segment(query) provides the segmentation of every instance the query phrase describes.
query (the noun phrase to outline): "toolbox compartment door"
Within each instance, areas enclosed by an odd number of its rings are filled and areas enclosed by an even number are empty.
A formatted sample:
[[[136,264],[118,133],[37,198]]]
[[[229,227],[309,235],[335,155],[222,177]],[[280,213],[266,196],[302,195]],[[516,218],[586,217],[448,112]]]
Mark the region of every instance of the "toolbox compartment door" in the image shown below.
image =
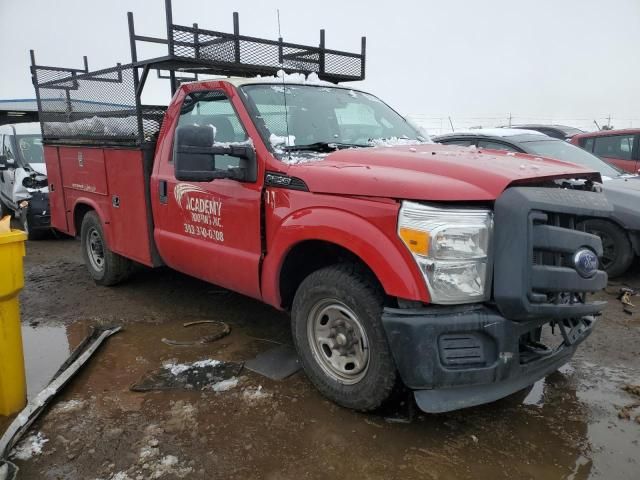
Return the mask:
[[[49,187],[49,200],[51,220],[51,226],[58,230],[66,233],[70,233],[67,221],[66,210],[67,210],[60,163],[58,146],[44,146],[44,155],[47,168],[47,176]]]

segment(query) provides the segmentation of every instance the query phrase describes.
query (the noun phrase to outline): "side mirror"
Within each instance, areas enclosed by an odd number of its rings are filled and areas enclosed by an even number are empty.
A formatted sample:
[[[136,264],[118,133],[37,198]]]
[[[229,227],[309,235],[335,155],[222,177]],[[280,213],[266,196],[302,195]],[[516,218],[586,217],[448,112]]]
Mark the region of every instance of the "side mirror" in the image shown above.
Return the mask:
[[[6,155],[0,155],[0,171],[3,171],[8,170],[9,167],[8,164]]]
[[[177,128],[176,141],[174,152],[174,166],[176,179],[182,181],[210,182],[216,179],[228,178],[243,181],[255,181],[257,173],[255,151],[251,144],[237,144],[231,143],[215,144],[215,129],[211,126],[185,125]],[[240,165],[235,168],[220,169],[216,167],[216,156],[225,156],[240,158]]]

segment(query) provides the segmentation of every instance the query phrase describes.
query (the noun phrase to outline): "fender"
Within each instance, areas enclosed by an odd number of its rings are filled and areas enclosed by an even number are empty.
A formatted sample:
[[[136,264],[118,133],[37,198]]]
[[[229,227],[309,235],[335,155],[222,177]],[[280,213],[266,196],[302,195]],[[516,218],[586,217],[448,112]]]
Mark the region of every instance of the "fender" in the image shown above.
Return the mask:
[[[274,242],[264,260],[261,279],[262,285],[263,301],[277,308],[282,308],[279,281],[281,269],[288,254],[297,244],[309,240],[320,240],[340,246],[356,255],[373,271],[388,295],[410,300],[429,302],[430,298],[423,278],[412,256],[399,239],[392,239],[377,227],[363,218],[347,211],[324,207],[297,210],[286,217],[272,236]]]
[[[89,207],[96,212],[102,224],[107,243],[108,244],[112,243],[110,223],[110,218],[106,209],[93,199],[82,196],[74,200],[73,207],[70,213],[67,214],[72,216],[68,219],[69,231],[69,235],[76,236],[80,234],[80,232],[76,230],[75,221],[75,214],[78,207],[85,205]]]

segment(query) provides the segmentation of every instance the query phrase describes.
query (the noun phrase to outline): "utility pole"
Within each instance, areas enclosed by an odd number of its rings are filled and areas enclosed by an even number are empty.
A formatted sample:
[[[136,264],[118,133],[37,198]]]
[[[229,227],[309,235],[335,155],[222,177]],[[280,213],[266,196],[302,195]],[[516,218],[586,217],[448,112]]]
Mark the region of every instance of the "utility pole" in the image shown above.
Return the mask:
[[[512,114],[510,113],[509,112],[508,123],[509,128],[513,127],[512,126]]]

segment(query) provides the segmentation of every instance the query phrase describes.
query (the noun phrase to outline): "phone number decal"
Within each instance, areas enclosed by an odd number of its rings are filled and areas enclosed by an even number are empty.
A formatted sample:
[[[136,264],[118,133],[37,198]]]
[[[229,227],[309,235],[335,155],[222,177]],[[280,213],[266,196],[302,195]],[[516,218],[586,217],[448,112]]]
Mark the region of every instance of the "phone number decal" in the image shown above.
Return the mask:
[[[210,240],[214,240],[220,242],[224,242],[224,234],[222,231],[204,227],[202,226],[185,223],[184,226],[184,232],[188,234]]]

